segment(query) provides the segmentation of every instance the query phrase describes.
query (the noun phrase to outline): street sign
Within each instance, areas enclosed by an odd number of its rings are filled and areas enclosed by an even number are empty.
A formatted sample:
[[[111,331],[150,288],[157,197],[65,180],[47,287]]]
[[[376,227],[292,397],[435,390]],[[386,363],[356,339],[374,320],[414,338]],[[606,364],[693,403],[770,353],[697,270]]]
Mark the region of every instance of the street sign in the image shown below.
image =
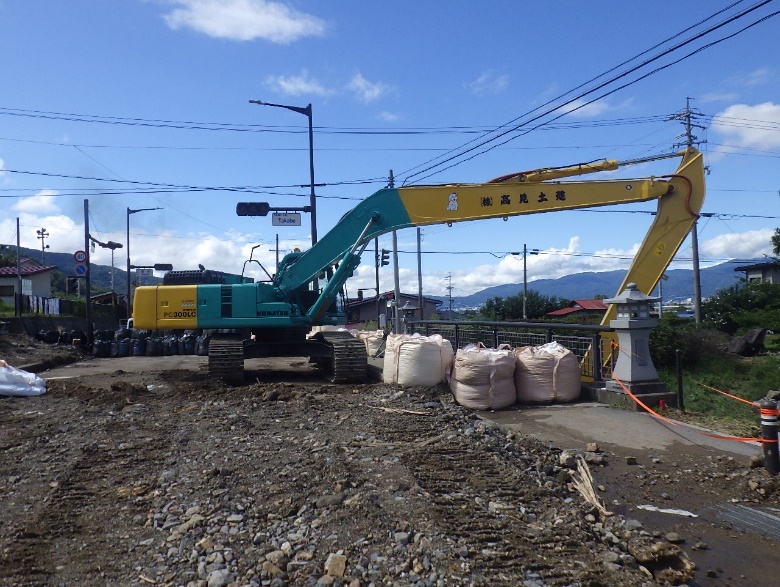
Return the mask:
[[[274,212],[272,215],[272,226],[301,226],[301,213],[279,212]]]
[[[84,263],[87,259],[87,254],[86,252],[82,250],[77,250],[73,255],[75,261],[80,264]]]
[[[83,264],[76,264],[74,268],[74,271],[75,275],[80,276],[85,276],[87,273],[87,266]]]
[[[137,268],[136,271],[136,276],[139,277],[152,277],[155,271],[151,268]]]

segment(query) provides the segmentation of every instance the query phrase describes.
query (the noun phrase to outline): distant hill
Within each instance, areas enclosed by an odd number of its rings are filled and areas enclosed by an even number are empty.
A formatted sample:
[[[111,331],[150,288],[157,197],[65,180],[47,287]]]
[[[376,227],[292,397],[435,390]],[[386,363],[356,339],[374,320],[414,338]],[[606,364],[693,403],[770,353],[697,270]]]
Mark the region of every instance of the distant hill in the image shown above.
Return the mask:
[[[625,275],[625,271],[617,270],[605,272],[586,272],[573,274],[556,279],[545,279],[528,282],[527,288],[546,296],[554,296],[565,299],[592,299],[601,294],[611,297],[615,295]],[[734,285],[745,274],[733,270],[737,267],[766,260],[735,260],[700,270],[702,298],[710,297],[720,290]],[[453,309],[461,309],[481,307],[486,301],[495,297],[505,298],[521,294],[523,290],[523,283],[517,283],[489,287],[468,296],[453,296]],[[693,297],[693,271],[689,269],[676,269],[665,272],[669,279],[662,284],[664,302],[683,301]],[[450,299],[436,296],[446,305]]]
[[[76,262],[73,257],[73,253],[58,253],[47,250],[45,254],[45,266],[56,266],[58,270],[64,273],[69,277],[75,276],[75,268]],[[93,288],[101,290],[110,291],[111,287],[111,266],[101,265],[90,263],[91,273],[91,284]],[[121,250],[116,250],[114,257],[114,290],[120,293],[126,291],[127,286],[126,273],[126,257]],[[30,258],[40,262],[42,253],[38,250],[20,247],[20,256]],[[6,245],[0,248],[0,254],[16,259],[16,245]]]

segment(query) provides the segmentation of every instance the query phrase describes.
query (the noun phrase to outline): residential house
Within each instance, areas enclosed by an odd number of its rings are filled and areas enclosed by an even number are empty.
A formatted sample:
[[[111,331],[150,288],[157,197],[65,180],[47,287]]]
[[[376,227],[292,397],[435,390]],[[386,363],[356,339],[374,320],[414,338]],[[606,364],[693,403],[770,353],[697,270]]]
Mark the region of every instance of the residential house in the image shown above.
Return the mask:
[[[741,271],[745,273],[745,278],[748,283],[780,283],[780,260],[776,259],[770,261],[737,267],[733,271]]]
[[[379,323],[378,315],[383,314],[390,318],[392,309],[387,306],[394,299],[394,292],[390,291],[380,294],[379,298],[375,297],[349,300],[347,304],[347,324],[356,325],[371,321]],[[432,298],[423,297],[423,313],[418,309],[414,312],[413,320],[428,319],[437,312],[437,307],[443,302]],[[407,305],[419,308],[419,299],[417,295],[413,295],[401,293],[400,309]]]
[[[576,317],[583,322],[590,321],[594,318],[601,320],[608,306],[601,300],[572,300],[567,307],[549,312],[546,315],[552,318]]]
[[[23,257],[20,261],[19,267],[21,275],[21,292],[19,284],[19,275],[16,264],[0,268],[0,300],[9,306],[14,307],[15,294],[22,294],[47,298],[51,296],[51,274],[58,266],[43,265],[31,258]]]

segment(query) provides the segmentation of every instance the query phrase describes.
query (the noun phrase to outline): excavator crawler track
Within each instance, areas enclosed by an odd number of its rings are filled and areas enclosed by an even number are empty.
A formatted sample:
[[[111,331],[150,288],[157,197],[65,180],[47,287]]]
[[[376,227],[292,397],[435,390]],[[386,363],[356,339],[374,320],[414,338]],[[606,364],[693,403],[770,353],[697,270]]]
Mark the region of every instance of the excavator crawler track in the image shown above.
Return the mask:
[[[367,354],[364,342],[347,333],[335,332],[323,332],[319,335],[333,348],[333,359],[327,367],[329,380],[334,383],[342,383],[363,382],[367,379],[368,365]]]
[[[244,351],[242,339],[234,337],[218,336],[213,336],[209,343],[208,364],[208,372],[210,377],[214,378],[218,378],[229,384],[237,385],[243,383],[244,367]]]

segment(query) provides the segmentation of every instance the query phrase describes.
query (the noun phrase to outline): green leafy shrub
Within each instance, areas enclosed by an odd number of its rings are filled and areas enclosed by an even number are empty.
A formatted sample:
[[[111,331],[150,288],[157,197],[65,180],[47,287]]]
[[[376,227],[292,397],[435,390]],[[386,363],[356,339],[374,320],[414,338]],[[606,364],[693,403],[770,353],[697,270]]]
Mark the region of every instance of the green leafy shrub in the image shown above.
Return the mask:
[[[656,367],[667,368],[675,368],[677,360],[677,350],[681,350],[680,357],[681,366],[688,368],[698,365],[704,356],[718,356],[724,352],[728,343],[728,337],[723,333],[710,328],[698,328],[693,320],[681,318],[674,316],[664,316],[650,333],[650,352]]]

